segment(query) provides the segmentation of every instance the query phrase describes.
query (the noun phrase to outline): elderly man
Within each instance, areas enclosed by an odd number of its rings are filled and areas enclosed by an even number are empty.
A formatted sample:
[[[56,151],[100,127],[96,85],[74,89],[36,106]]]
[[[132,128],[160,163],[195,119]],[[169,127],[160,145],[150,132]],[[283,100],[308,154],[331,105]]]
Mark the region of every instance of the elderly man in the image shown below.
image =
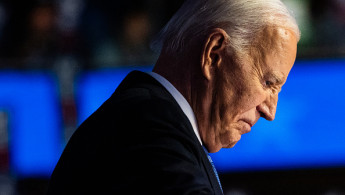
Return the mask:
[[[223,148],[232,148],[240,139],[242,134],[248,133],[260,117],[270,120],[274,120],[279,92],[286,80],[296,58],[296,46],[299,39],[299,31],[294,19],[279,0],[187,0],[162,31],[155,45],[161,53],[152,73],[132,72],[127,76],[109,99],[77,129],[65,149],[55,169],[51,179],[49,194],[209,194],[222,194],[221,182],[207,152],[216,152]]]

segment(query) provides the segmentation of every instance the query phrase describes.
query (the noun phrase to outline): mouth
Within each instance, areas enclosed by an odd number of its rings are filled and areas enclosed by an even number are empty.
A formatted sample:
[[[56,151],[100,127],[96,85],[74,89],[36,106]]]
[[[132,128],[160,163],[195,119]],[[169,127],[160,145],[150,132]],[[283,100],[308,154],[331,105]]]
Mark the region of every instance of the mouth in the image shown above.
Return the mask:
[[[247,128],[246,126],[243,130],[243,134],[248,133],[252,130],[251,129],[254,125],[254,123],[248,120],[244,119],[242,121],[246,124]]]
[[[251,129],[254,125],[254,123],[246,119],[244,119],[242,120],[250,126]]]

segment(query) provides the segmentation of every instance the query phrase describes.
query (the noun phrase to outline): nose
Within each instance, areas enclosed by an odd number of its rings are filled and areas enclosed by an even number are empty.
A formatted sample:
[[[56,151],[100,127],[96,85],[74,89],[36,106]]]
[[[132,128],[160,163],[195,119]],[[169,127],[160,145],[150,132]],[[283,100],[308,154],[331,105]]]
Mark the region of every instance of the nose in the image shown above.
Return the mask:
[[[262,117],[269,121],[273,121],[275,118],[276,110],[277,106],[278,96],[274,97],[270,96],[272,97],[267,98],[267,99],[257,106],[257,110],[260,114],[260,117]]]

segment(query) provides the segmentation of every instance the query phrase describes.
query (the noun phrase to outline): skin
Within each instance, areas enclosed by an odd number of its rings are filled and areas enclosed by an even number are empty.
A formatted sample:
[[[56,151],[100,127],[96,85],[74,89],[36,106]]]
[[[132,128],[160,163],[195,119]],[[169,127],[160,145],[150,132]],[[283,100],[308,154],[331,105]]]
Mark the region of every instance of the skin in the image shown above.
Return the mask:
[[[184,96],[191,106],[195,114],[197,121],[200,135],[203,143],[210,152],[216,152],[223,148],[231,148],[238,142],[243,134],[250,132],[252,126],[262,117],[270,121],[274,120],[277,104],[279,91],[285,82],[296,58],[297,40],[293,33],[282,28],[277,27],[273,28],[266,28],[258,35],[247,55],[241,54],[235,54],[228,45],[229,41],[227,33],[223,30],[219,28],[212,29],[206,38],[198,39],[191,43],[189,50],[178,57],[171,55],[163,49],[159,58],[153,71],[161,75],[171,82],[180,92]]]

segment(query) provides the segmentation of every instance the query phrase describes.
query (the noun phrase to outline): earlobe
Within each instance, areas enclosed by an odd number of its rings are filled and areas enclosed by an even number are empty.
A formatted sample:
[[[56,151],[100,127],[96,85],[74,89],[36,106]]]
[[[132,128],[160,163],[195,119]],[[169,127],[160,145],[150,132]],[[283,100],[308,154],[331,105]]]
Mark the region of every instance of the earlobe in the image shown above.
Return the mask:
[[[215,68],[218,68],[221,64],[225,53],[224,51],[226,48],[226,42],[228,38],[228,36],[226,32],[222,29],[218,28],[212,30],[210,34],[208,35],[204,44],[203,43],[203,48],[201,56],[201,68],[203,75],[207,80],[211,80],[213,76]]]

